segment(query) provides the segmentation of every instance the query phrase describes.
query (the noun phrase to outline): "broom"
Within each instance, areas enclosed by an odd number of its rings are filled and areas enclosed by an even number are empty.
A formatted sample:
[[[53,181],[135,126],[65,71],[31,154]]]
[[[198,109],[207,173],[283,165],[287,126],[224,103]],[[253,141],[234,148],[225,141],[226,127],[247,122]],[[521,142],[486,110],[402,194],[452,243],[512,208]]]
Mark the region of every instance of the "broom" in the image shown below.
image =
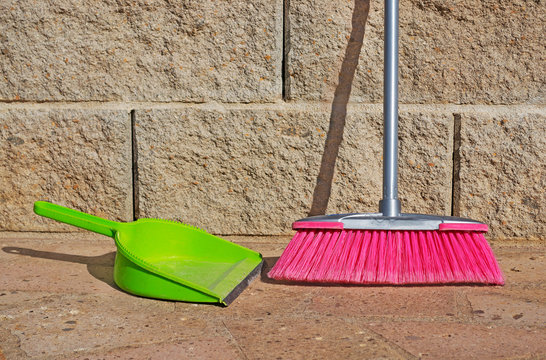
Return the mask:
[[[384,101],[383,197],[379,204],[379,213],[342,214],[309,217],[292,223],[296,233],[268,275],[271,279],[305,282],[360,284],[408,284],[467,283],[504,284],[503,275],[483,234],[489,230],[487,225],[477,221],[455,217],[401,213],[398,197],[398,168],[398,0],[385,0]]]

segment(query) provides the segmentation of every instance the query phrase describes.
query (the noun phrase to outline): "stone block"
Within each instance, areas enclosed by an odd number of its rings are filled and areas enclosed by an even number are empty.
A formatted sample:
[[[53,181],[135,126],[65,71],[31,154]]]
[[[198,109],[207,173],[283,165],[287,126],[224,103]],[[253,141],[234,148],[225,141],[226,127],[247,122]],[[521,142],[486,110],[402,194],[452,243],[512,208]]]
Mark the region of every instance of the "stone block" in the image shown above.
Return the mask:
[[[0,230],[19,231],[73,231],[77,229],[33,214],[33,203],[38,200],[46,200],[114,220],[132,220],[132,171],[130,118],[127,111],[117,110],[67,109],[12,109],[0,111],[0,168],[0,204]]]
[[[461,216],[468,217],[488,223],[490,227],[490,237],[499,238],[543,238],[546,233],[546,222],[545,218],[546,202],[545,190],[546,186],[546,137],[546,117],[543,110],[539,109],[472,113],[464,113],[460,115],[460,164],[459,178],[455,185],[455,208]]]
[[[451,196],[453,132],[452,115],[447,113],[412,110],[401,110],[399,117],[399,195],[402,206],[402,212],[438,215],[451,215]],[[350,115],[345,128],[344,140],[341,146],[328,211],[330,213],[377,212],[382,194],[383,120],[381,111],[377,110],[363,113],[355,109]]]
[[[544,23],[545,14],[540,3],[518,0],[500,5],[497,1],[412,0],[400,3],[400,102],[405,103],[508,104],[519,103],[544,104],[546,73],[539,65],[542,61],[544,28],[535,24]],[[291,85],[290,94],[292,99],[331,100],[338,85],[340,69],[354,69],[355,65],[351,58],[358,55],[358,47],[354,42],[361,38],[364,8],[368,5],[363,0],[336,2],[321,0],[317,2],[290,1],[290,52],[287,59]],[[352,100],[362,102],[382,102],[383,83],[383,6],[381,2],[372,2],[360,53],[359,63],[353,83]],[[348,82],[345,77],[343,87]]]
[[[249,2],[232,0],[219,3],[215,1],[181,2],[150,0],[105,2],[87,1],[70,1],[32,2],[9,0],[0,3],[0,78],[0,99],[38,101],[49,100],[68,101],[93,100],[184,101],[199,102],[214,100],[230,102],[273,101],[281,97],[282,27],[282,2],[262,0]]]
[[[136,130],[138,151],[139,217],[153,217],[175,219],[204,228],[208,231],[220,234],[272,234],[289,232],[291,222],[295,217],[304,216],[310,200],[318,167],[327,120],[324,114],[310,114],[304,111],[268,111],[202,107],[190,107],[176,110],[160,109],[136,112]]]
[[[310,208],[328,126],[328,109],[323,106],[273,106],[259,109],[248,106],[212,107],[207,105],[180,107],[176,109],[156,109],[136,112],[136,135],[138,151],[139,216],[177,219],[219,234],[291,234],[290,225],[294,220],[307,216]],[[408,111],[401,114],[401,197],[406,211],[430,212],[442,214],[450,214],[451,184],[452,131],[448,116],[434,116],[425,113]],[[328,213],[351,211],[375,212],[381,195],[381,137],[380,112],[378,108],[360,107],[350,109],[345,130],[346,138],[341,147]]]

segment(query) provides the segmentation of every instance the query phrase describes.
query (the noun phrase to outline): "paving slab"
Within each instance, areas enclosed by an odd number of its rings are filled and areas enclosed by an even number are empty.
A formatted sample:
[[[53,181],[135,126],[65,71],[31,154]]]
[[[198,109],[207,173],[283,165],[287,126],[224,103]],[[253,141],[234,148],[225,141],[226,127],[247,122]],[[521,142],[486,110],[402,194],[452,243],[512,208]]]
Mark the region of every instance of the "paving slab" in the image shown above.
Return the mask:
[[[134,346],[119,348],[106,352],[101,352],[97,354],[89,353],[79,356],[76,353],[74,357],[67,357],[67,359],[80,360],[102,360],[125,359],[146,359],[153,360],[176,359],[187,360],[198,359],[223,359],[227,360],[244,359],[244,355],[235,343],[225,337],[212,334],[196,338],[182,339],[172,343],[165,343],[138,345]]]
[[[453,317],[457,312],[456,294],[458,290],[454,287],[444,288],[418,286],[420,287],[362,287],[333,286],[329,287],[321,287],[313,298],[308,308],[309,313],[326,313],[330,316],[339,317],[372,317],[415,318],[421,319],[426,318]]]
[[[515,298],[504,292],[500,294],[490,292],[486,290],[481,293],[476,292],[466,295],[469,301],[474,315],[474,319],[478,322],[491,325],[516,326],[531,326],[540,327],[546,332],[546,304],[544,303],[545,295],[544,291],[529,294],[523,299]],[[537,299],[537,295],[542,296]]]
[[[0,233],[0,354],[6,359],[96,359],[164,358],[199,359],[317,359],[332,358],[355,359],[444,359],[532,359],[545,357],[546,288],[543,281],[543,258],[546,246],[541,242],[511,243],[493,242],[493,247],[507,279],[506,286],[425,286],[403,287],[375,286],[321,286],[278,282],[268,279],[266,274],[281,254],[289,237],[225,237],[264,254],[264,272],[228,307],[148,299],[126,294],[111,283],[114,247],[111,239],[94,234],[78,237],[73,233]],[[94,265],[101,269],[102,279]]]
[[[70,240],[47,242],[37,246],[30,241],[20,240],[15,247],[1,241],[0,256],[0,272],[5,275],[0,278],[0,289],[7,291],[70,293],[116,293],[118,290],[113,280],[113,268],[116,248],[113,240],[107,239],[101,242],[90,244],[80,240],[76,235]]]
[[[537,357],[544,356],[546,349],[544,341],[544,329],[524,329],[507,326],[493,326],[462,323],[452,323],[394,322],[392,323],[370,324],[368,328],[380,334],[389,340],[402,347],[418,358],[427,359],[489,359]]]
[[[322,359],[332,356],[342,359],[403,359],[405,354],[398,348],[388,343],[368,330],[361,324],[334,318],[291,317],[278,319],[274,317],[265,319],[234,320],[227,325],[244,352],[249,359]]]
[[[493,242],[493,249],[497,257],[502,260],[501,265],[507,284],[525,288],[546,288],[546,282],[544,276],[546,273],[546,253],[543,246],[540,246],[541,242],[535,242],[533,246],[521,246],[521,244],[515,245],[511,247],[498,246],[499,242]]]

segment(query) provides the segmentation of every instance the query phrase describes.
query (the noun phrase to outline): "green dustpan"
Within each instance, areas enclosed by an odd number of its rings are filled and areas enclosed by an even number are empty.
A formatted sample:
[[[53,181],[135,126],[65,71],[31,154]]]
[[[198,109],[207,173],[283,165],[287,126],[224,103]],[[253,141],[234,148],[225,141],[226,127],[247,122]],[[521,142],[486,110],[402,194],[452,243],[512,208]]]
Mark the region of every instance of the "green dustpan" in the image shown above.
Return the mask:
[[[34,203],[34,211],[39,215],[82,228],[114,238],[117,248],[114,269],[114,281],[122,289],[132,294],[147,297],[190,302],[217,303],[229,305],[260,272],[262,264],[261,254],[212,235],[195,227],[171,221],[155,219],[142,219],[127,223],[115,222],[46,202],[39,201]]]

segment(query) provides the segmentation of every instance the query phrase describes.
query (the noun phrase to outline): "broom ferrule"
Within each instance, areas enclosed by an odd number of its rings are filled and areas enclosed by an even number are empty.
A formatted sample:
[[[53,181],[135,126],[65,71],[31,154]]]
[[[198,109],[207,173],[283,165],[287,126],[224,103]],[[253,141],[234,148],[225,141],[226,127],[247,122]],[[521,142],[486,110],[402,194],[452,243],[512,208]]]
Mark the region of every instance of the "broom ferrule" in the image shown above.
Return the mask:
[[[386,198],[388,199],[384,199],[379,202],[379,211],[386,217],[395,217],[400,216],[401,212],[401,204],[399,200],[398,199],[394,199]]]

